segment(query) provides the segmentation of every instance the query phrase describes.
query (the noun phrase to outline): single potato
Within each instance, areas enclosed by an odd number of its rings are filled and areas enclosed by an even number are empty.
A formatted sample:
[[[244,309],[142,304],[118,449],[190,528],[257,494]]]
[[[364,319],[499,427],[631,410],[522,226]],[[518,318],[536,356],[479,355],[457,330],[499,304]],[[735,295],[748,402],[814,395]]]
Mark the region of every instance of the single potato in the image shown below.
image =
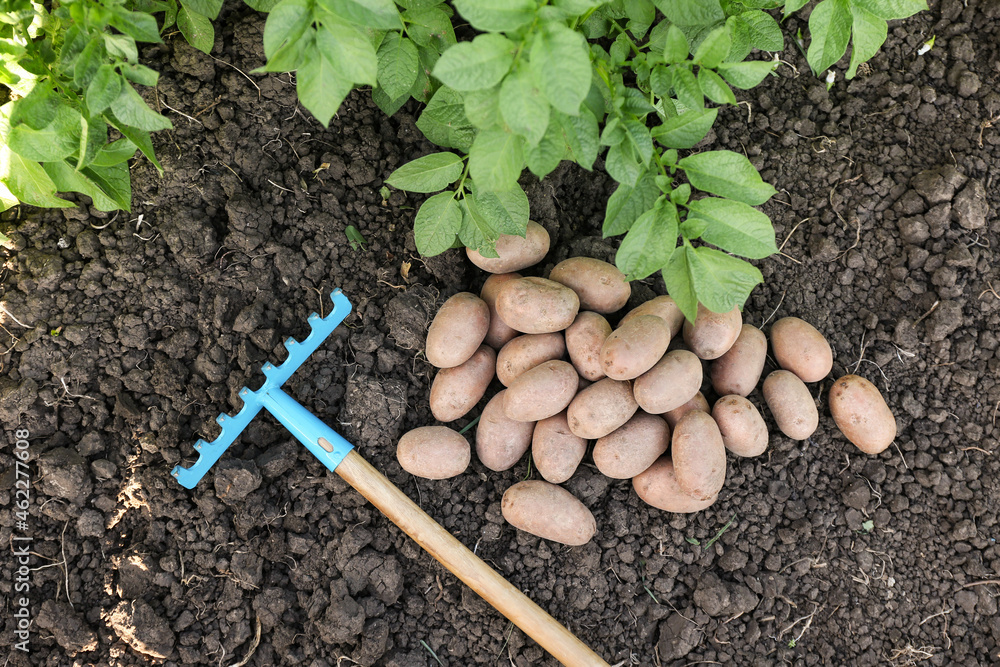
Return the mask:
[[[530,277],[508,281],[500,288],[496,300],[496,309],[501,319],[509,326],[520,332],[531,334],[550,333],[564,330],[572,324],[579,312],[579,299],[573,290],[557,282],[538,277]]]
[[[459,366],[442,369],[438,372],[431,386],[429,401],[432,414],[439,421],[450,422],[463,416],[476,405],[483,396],[494,376],[496,365],[496,353],[486,345],[481,345],[471,358]]]
[[[667,421],[671,428],[674,429],[680,420],[688,413],[692,411],[700,411],[707,414],[710,413],[710,406],[705,396],[699,391],[695,396],[681,406],[662,415]]]
[[[634,380],[633,393],[638,404],[646,412],[652,414],[661,414],[669,412],[682,406],[698,394],[703,382],[703,370],[701,360],[688,350],[674,350],[666,354],[648,371]]]
[[[599,471],[608,477],[616,479],[628,479],[634,477],[644,471],[666,451],[670,444],[670,428],[661,417],[638,411],[629,421],[611,433],[597,440],[593,452],[594,462]]]
[[[426,339],[426,357],[431,364],[439,368],[449,368],[459,366],[473,356],[483,341],[489,328],[490,311],[485,302],[475,295],[468,292],[460,292],[446,300],[431,323]]]
[[[558,360],[544,362],[518,376],[505,391],[504,408],[507,417],[516,421],[533,422],[553,416],[566,409],[577,393],[579,378],[573,366],[567,362]]]
[[[726,472],[726,452],[722,436],[716,423],[708,413],[697,410],[688,413],[679,421],[673,433],[671,445],[671,454],[677,483],[683,491],[697,500],[706,501],[717,496],[724,484]]]
[[[589,542],[596,532],[596,522],[592,513],[568,491],[559,486],[540,480],[521,481],[509,488],[502,497],[501,510],[506,521],[518,529],[541,538],[572,546],[580,546]]]
[[[639,305],[624,316],[618,326],[625,324],[628,320],[641,315],[655,315],[667,322],[670,328],[672,337],[676,337],[681,332],[685,319],[683,314],[672,297],[664,295],[656,297]]]
[[[580,298],[580,308],[603,314],[613,313],[621,309],[627,302],[631,294],[631,288],[624,275],[612,264],[591,257],[573,257],[559,263],[550,271],[549,279],[560,283],[574,290]]]
[[[573,323],[565,332],[565,344],[571,361],[581,377],[590,381],[595,381],[605,377],[601,359],[601,348],[612,332],[611,326],[603,316],[595,312],[587,311],[582,311],[577,316]]]
[[[897,432],[897,425],[893,414],[878,389],[866,379],[855,375],[848,375],[838,379],[830,391],[829,398],[831,412],[835,422],[843,434],[856,446],[865,453],[873,455],[884,451],[895,439]]]
[[[639,407],[634,399],[630,382],[604,378],[580,391],[567,408],[567,419],[571,432],[580,437],[588,439],[595,439],[605,436],[624,424],[634,415]]]
[[[833,356],[831,347],[823,335],[812,325],[796,317],[786,317],[779,320],[772,326],[770,339],[775,358],[781,368],[792,372],[804,382],[819,382],[831,372],[833,364]]]
[[[538,471],[544,479],[554,484],[565,482],[575,473],[587,450],[587,440],[570,432],[565,411],[558,414],[540,421],[535,426],[532,441],[532,459]]]
[[[524,372],[533,368],[546,361],[561,359],[566,351],[566,344],[562,333],[548,333],[546,334],[532,334],[520,335],[510,341],[502,348],[497,356],[496,376],[504,386],[510,386],[513,381]]]
[[[755,406],[743,396],[730,395],[720,398],[714,405],[711,413],[720,431],[726,449],[740,457],[753,457],[761,455],[767,448],[769,436],[765,421]]]
[[[813,434],[818,426],[818,412],[815,402],[808,389],[801,379],[792,372],[784,370],[777,370],[768,375],[763,384],[763,392],[764,398],[781,432],[794,440],[806,440]]]
[[[737,307],[726,313],[716,313],[699,304],[696,319],[694,323],[686,321],[683,326],[683,337],[690,350],[702,359],[707,360],[717,359],[726,353],[733,345],[741,332],[742,324],[742,314]]]
[[[660,317],[649,315],[634,318],[621,326],[606,339],[601,349],[601,361],[604,372],[608,377],[618,380],[630,380],[638,377],[654,366],[666,352],[670,342],[670,329],[666,322]]]
[[[495,471],[502,471],[513,467],[529,448],[531,444],[534,423],[511,420],[506,416],[503,406],[506,390],[501,390],[486,404],[477,427],[476,440],[476,453],[481,462],[488,468]]]
[[[490,324],[484,342],[495,350],[499,350],[508,342],[520,333],[510,327],[497,315],[495,307],[496,296],[501,286],[508,281],[524,277],[517,273],[492,274],[484,283],[480,296],[490,309]]]
[[[633,487],[641,500],[651,506],[664,511],[675,513],[691,513],[700,511],[712,505],[717,499],[717,495],[705,500],[699,500],[687,494],[680,486],[677,481],[672,460],[667,456],[662,456],[646,470],[632,479]]]
[[[730,395],[748,396],[759,382],[765,363],[767,352],[767,340],[763,332],[749,324],[743,324],[739,336],[729,350],[711,363],[710,374],[712,385],[717,394],[721,396]]]
[[[401,467],[412,475],[428,479],[444,479],[457,476],[466,470],[471,460],[471,448],[466,438],[446,426],[425,426],[410,431],[403,435],[397,444],[397,459]]]
[[[486,258],[477,251],[469,248],[466,249],[467,255],[472,263],[484,271],[498,274],[519,271],[540,262],[548,252],[550,244],[549,234],[542,226],[533,221],[529,221],[525,237],[513,235],[501,235],[496,243],[497,258]]]

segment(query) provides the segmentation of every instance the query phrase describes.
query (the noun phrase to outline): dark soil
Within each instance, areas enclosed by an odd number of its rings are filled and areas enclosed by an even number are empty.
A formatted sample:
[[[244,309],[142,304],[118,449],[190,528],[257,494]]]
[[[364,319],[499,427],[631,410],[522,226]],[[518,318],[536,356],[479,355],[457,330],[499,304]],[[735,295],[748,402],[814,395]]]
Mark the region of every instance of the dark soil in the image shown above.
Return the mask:
[[[406,429],[433,423],[427,405],[431,369],[420,352],[430,316],[446,296],[484,281],[457,250],[430,260],[416,255],[411,232],[416,198],[378,193],[393,168],[433,149],[416,128],[413,105],[386,119],[361,92],[352,95],[327,131],[302,112],[288,75],[244,76],[261,62],[262,17],[230,3],[221,20],[213,60],[174,37],[144,55],[163,75],[155,98],[177,127],[156,137],[164,177],[144,159],[135,160],[133,214],[109,216],[84,209],[42,213],[5,227],[12,238],[4,270],[0,415],[5,433],[0,459],[0,543],[10,544],[14,523],[13,431],[30,430],[32,486],[31,654],[13,649],[15,557],[0,558],[0,643],[9,665],[386,665],[554,664],[540,648],[446,572],[335,475],[328,472],[267,414],[259,415],[194,492],[179,487],[168,474],[175,463],[191,464],[195,440],[217,435],[216,415],[239,409],[238,388],[259,385],[261,363],[283,359],[282,339],[305,336],[310,311],[329,311],[328,292],[341,286],[356,310],[285,386],[290,394],[356,444],[362,454],[457,537],[614,664],[987,665],[1000,663],[1000,525],[1000,407],[1000,220],[1000,130],[982,124],[1000,113],[1000,4],[986,0],[943,0],[912,20],[892,25],[886,47],[859,78],[826,91],[791,44],[782,57],[791,64],[722,118],[703,146],[745,151],[780,193],[768,205],[784,254],[760,263],[767,282],[750,297],[744,319],[757,325],[785,315],[804,317],[828,335],[836,355],[835,375],[855,369],[882,389],[900,424],[897,444],[878,457],[864,456],[838,433],[824,405],[819,431],[804,443],[774,433],[768,455],[731,461],[726,487],[715,506],[694,516],[668,515],[641,504],[627,481],[612,481],[585,466],[565,485],[595,513],[599,533],[586,547],[566,548],[520,533],[504,523],[499,510],[502,491],[528,473],[527,459],[502,475],[474,464],[459,478],[431,483],[403,473],[394,457],[394,443]],[[598,238],[610,181],[605,175],[564,167],[541,183],[526,178],[534,218],[550,230],[554,249],[538,272],[575,253],[612,259],[615,246]],[[369,242],[363,251],[347,245],[345,226],[355,225]],[[652,279],[634,289],[639,297],[663,290]],[[937,44],[925,57],[915,51],[933,34]]]

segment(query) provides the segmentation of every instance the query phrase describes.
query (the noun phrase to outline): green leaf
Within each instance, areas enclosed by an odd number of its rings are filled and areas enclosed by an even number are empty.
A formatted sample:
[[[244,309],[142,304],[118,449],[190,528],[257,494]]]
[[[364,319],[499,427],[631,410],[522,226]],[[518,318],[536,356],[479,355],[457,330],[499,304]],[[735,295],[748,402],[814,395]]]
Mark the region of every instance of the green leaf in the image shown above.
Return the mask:
[[[424,201],[417,213],[414,222],[414,230],[415,242],[418,252],[425,256],[432,256],[437,255],[451,248],[462,225],[462,212],[455,200],[455,193],[450,191],[437,194]]]
[[[523,139],[517,135],[497,128],[480,131],[469,150],[469,171],[472,177],[481,188],[493,191],[509,190],[515,187],[524,165],[523,150]]]
[[[671,75],[672,84],[677,100],[688,109],[696,109],[701,110],[704,106],[704,98],[699,84],[694,74],[686,67],[682,65],[674,65],[669,68]]]
[[[129,81],[149,87],[156,87],[159,76],[158,72],[146,66],[139,64],[125,64],[121,66],[121,72]]]
[[[98,154],[107,143],[108,133],[108,124],[99,116],[89,118],[80,113],[78,120],[79,124],[79,143],[75,168],[79,170],[92,163]]]
[[[703,26],[713,24],[726,18],[719,0],[655,0],[655,4],[671,23],[681,26]]]
[[[256,11],[267,13],[273,10],[273,9],[281,0],[244,0],[245,4]]]
[[[285,49],[294,50],[293,46],[298,43],[302,35],[312,22],[313,18],[313,11],[309,0],[282,0],[270,12],[265,23],[263,42],[265,54],[269,62],[277,56],[280,50]],[[298,64],[296,61],[293,66],[284,71],[289,71],[297,68]]]
[[[663,53],[665,62],[669,64],[680,63],[686,61],[689,53],[689,47],[687,39],[682,31],[675,25],[671,24],[666,33]]]
[[[536,4],[533,0],[454,0],[453,4],[456,10],[476,29],[485,32],[511,32],[533,20],[535,14]]]
[[[170,120],[150,109],[142,98],[129,83],[123,83],[120,94],[111,105],[111,109],[121,122],[145,131],[151,132],[166,129],[172,129],[173,125]]]
[[[781,29],[776,20],[768,13],[758,10],[750,10],[730,18],[746,34],[752,47],[760,50],[772,52],[779,52],[783,50],[784,44]]]
[[[699,87],[707,98],[718,104],[728,104],[735,105],[737,101],[734,93],[721,77],[712,70],[703,67],[699,70],[698,77]]]
[[[728,54],[731,46],[731,39],[728,26],[724,25],[709,32],[705,38],[698,46],[693,55],[693,61],[703,67],[713,68],[718,66]]]
[[[863,9],[884,20],[901,19],[906,18],[929,8],[925,0],[851,0],[852,5]]]
[[[661,269],[667,291],[688,321],[693,322],[696,318],[698,307],[698,296],[695,291],[691,266],[689,260],[689,250],[693,253],[693,249],[686,240],[682,245],[677,247],[672,254],[667,264]]]
[[[156,157],[148,132],[136,128],[124,123],[114,116],[113,111],[109,109],[105,113],[106,120],[127,139],[137,147],[157,169],[161,176],[164,170]]]
[[[457,92],[447,86],[443,86],[436,91],[418,119],[416,125],[428,140],[439,146],[453,148],[463,151],[468,151],[476,134],[476,130],[465,116],[463,97]]]
[[[608,200],[602,233],[605,238],[625,233],[632,225],[639,215],[650,209],[660,195],[660,189],[656,186],[653,173],[647,172],[639,178],[634,187],[622,184],[615,191]]]
[[[851,11],[853,20],[852,41],[852,50],[849,68],[846,77],[851,80],[856,74],[858,66],[872,58],[879,50],[887,37],[887,22],[861,7],[852,4]]]
[[[667,98],[672,92],[672,76],[670,70],[666,67],[662,65],[657,65],[651,70],[650,77],[650,90],[657,96],[661,98]]]
[[[561,124],[553,116],[550,121],[544,135],[539,143],[528,150],[525,157],[528,168],[540,179],[551,173],[568,154],[568,149]]]
[[[743,305],[756,285],[763,282],[763,278],[759,270],[747,262],[715,249],[706,247],[694,248],[686,241],[683,247],[685,252],[690,282],[699,302],[713,312],[724,313]]]
[[[211,52],[214,45],[215,34],[213,26],[209,18],[182,5],[177,14],[176,18],[177,26],[188,43],[193,47],[207,54]]]
[[[672,203],[664,202],[641,214],[624,237],[615,257],[615,264],[626,276],[626,280],[641,280],[651,275],[666,265],[677,244],[678,226],[678,215],[676,207]]]
[[[182,7],[206,17],[207,19],[212,20],[217,19],[223,4],[223,0],[181,0]]]
[[[846,51],[851,33],[852,21],[848,0],[822,0],[813,10],[809,18],[809,28],[811,40],[807,53],[807,60],[815,75],[819,75],[838,61]]]
[[[510,69],[516,49],[515,44],[502,35],[488,34],[481,34],[469,42],[462,42],[450,47],[444,52],[434,68],[433,75],[446,85],[458,91],[477,90],[490,87],[500,82]]]
[[[579,116],[570,116],[553,109],[553,119],[558,123],[573,160],[583,168],[590,170],[599,153],[599,133],[597,120],[587,107],[581,107]]]
[[[121,163],[126,162],[134,156],[137,149],[137,145],[127,138],[122,138],[104,146],[99,150],[91,164],[92,167],[110,167]]]
[[[653,153],[653,144],[650,131],[643,121],[631,117],[625,117],[622,122],[626,135],[640,160],[643,166],[648,166]]]
[[[316,44],[320,53],[337,72],[339,78],[353,83],[376,85],[378,60],[376,52],[368,38],[355,27],[336,21],[324,20],[317,33]]]
[[[382,88],[374,88],[372,91],[372,99],[381,110],[389,117],[393,116],[410,98],[409,93],[405,93],[397,98],[393,99],[388,96]]]
[[[78,88],[85,88],[95,75],[104,60],[106,60],[106,55],[102,38],[95,37],[86,46],[75,63],[73,73],[74,82]]]
[[[318,0],[318,4],[328,11],[350,22],[363,26],[377,29],[392,30],[402,29],[403,25],[397,9],[392,0]]]
[[[79,192],[90,197],[95,208],[102,211],[109,211],[121,209],[129,210],[130,202],[126,201],[123,205],[114,199],[84,173],[76,170],[64,160],[57,160],[43,164],[44,169],[56,186],[59,191],[68,192]],[[128,176],[127,167],[125,167],[126,180]]]
[[[105,47],[111,56],[118,57],[123,59],[130,63],[137,63],[138,56],[138,52],[135,40],[131,36],[119,34],[108,34],[106,33],[102,35]]]
[[[629,19],[625,28],[637,38],[641,41],[651,26],[655,18],[655,8],[651,0],[624,0],[625,13]]]
[[[61,160],[75,153],[79,149],[81,132],[81,114],[70,106],[61,106],[51,123],[40,130],[36,130],[25,124],[14,126],[7,136],[10,149],[27,160],[38,161]]]
[[[384,181],[395,188],[412,192],[426,193],[435,192],[441,190],[455,181],[461,176],[463,169],[463,162],[458,156],[450,152],[440,152],[424,156],[399,167]]]
[[[34,129],[39,130],[47,126],[54,120],[59,109],[64,106],[61,100],[54,91],[52,82],[48,80],[41,80],[31,89],[25,97],[9,103],[10,107],[4,105],[3,109],[9,109],[9,125],[14,126],[25,124]],[[6,118],[1,124],[7,124]],[[0,133],[0,136],[6,136],[6,133]]]
[[[600,144],[603,146],[613,146],[622,143],[625,139],[625,132],[621,122],[620,116],[609,117],[609,119],[600,134]]]
[[[773,61],[751,61],[736,63],[722,63],[717,70],[729,84],[737,88],[745,90],[752,89],[761,83],[775,68],[777,64]]]
[[[343,77],[337,69],[324,55],[314,43],[306,53],[306,57],[296,73],[296,88],[299,99],[302,103],[324,127],[328,127],[329,122],[353,87],[351,81]]]
[[[155,18],[150,13],[129,11],[120,7],[115,7],[109,18],[109,24],[121,32],[129,35],[137,41],[155,43],[161,42],[158,25]]]
[[[761,259],[777,252],[774,229],[768,216],[746,204],[732,200],[710,197],[688,202],[687,207],[690,212],[689,219],[695,218],[704,220],[709,224],[701,234],[703,240],[731,253],[754,259]]]
[[[499,108],[502,118],[513,131],[525,138],[529,146],[536,146],[545,134],[549,121],[549,104],[542,96],[530,71],[523,69],[506,77],[501,85],[499,95]]]
[[[469,207],[467,199],[463,199],[459,204],[462,215],[462,222],[458,235],[460,240],[464,245],[477,251],[485,257],[495,258],[499,256],[495,248],[496,242],[499,238],[499,233],[493,229],[487,220],[481,216],[473,214]]]
[[[427,47],[432,47],[442,52],[451,45],[456,44],[456,39],[451,21],[450,15],[437,7],[407,11],[403,16],[407,24],[406,33],[418,46]]]
[[[763,182],[760,175],[745,156],[729,151],[707,151],[683,158],[678,162],[678,166],[684,170],[692,186],[707,192],[753,205],[761,205],[777,192],[771,185]]]
[[[532,46],[530,66],[543,93],[553,107],[565,114],[572,116],[578,115],[581,104],[587,96],[592,84],[592,68],[586,41],[582,35],[562,24],[550,22],[543,25],[541,30],[536,33]]]
[[[377,79],[379,85],[391,99],[407,94],[417,78],[419,63],[417,48],[413,42],[397,32],[390,32],[383,41],[377,52]]]
[[[643,171],[643,166],[638,159],[630,142],[624,141],[610,147],[605,158],[605,168],[608,174],[618,182],[624,185],[634,186]]]
[[[475,187],[475,182],[471,182],[471,188],[465,198],[470,213],[478,216],[487,222],[492,229],[501,234],[525,237],[529,218],[529,203],[527,197],[522,188],[518,185],[507,191],[486,191]]]
[[[25,204],[41,207],[57,207],[72,206],[72,203],[56,196],[56,186],[38,162],[26,159],[10,150],[6,141],[0,141],[0,182],[7,190],[3,197],[4,205],[10,203],[12,197]],[[0,107],[0,137],[8,137],[10,133],[10,119],[14,104],[8,103]]]
[[[680,225],[680,233],[685,239],[692,240],[699,238],[708,226],[708,221],[699,218],[689,217]]]
[[[63,38],[63,43],[60,49],[59,58],[60,64],[65,71],[71,71],[74,64],[88,43],[90,38],[88,34],[80,24],[74,23],[67,28]],[[16,56],[26,51],[18,49],[9,55]],[[8,40],[7,45],[13,47]]]
[[[808,4],[809,0],[786,0],[783,12],[783,18],[786,18],[793,13],[799,10],[807,4]]]
[[[657,141],[667,148],[684,149],[691,149],[707,135],[714,123],[718,114],[718,108],[711,109],[695,110],[688,111],[672,118],[668,118],[661,126],[654,128],[652,135]]]
[[[476,128],[483,129],[497,125],[501,122],[499,95],[501,86],[495,86],[490,88],[476,91],[469,91],[464,94],[464,110],[467,118]]]

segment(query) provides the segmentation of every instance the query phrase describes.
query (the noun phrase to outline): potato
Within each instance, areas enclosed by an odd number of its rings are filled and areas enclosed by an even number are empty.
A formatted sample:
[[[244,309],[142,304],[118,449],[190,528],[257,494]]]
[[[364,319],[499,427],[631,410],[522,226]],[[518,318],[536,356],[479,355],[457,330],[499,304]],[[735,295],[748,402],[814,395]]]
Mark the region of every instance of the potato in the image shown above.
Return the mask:
[[[805,440],[814,433],[818,425],[818,411],[814,400],[806,386],[798,376],[787,370],[777,370],[768,375],[763,384],[763,392],[764,398],[779,428],[786,436],[795,440]]]
[[[685,321],[683,327],[683,337],[690,350],[702,359],[709,360],[719,358],[732,347],[741,332],[742,316],[739,309],[735,307],[727,313],[714,313],[699,303],[696,319],[694,323]]]
[[[600,438],[610,433],[628,421],[637,412],[638,406],[633,397],[631,383],[627,381],[618,381],[605,377],[579,392],[567,408],[567,419],[571,432],[580,437],[588,439]]]
[[[511,420],[506,416],[503,406],[506,390],[501,390],[486,404],[477,427],[476,440],[476,453],[481,462],[488,468],[495,471],[507,470],[516,464],[531,445],[534,423]]]
[[[681,406],[662,415],[667,421],[671,428],[674,429],[683,416],[692,411],[710,412],[710,407],[708,401],[702,393],[698,392],[695,396]]]
[[[497,313],[506,324],[518,331],[531,334],[550,333],[564,330],[572,324],[579,310],[579,299],[574,291],[558,282],[536,277],[530,277],[508,281],[500,288],[496,300]]]
[[[713,388],[719,396],[732,395],[746,396],[753,391],[760,379],[767,355],[767,340],[763,332],[749,324],[743,324],[739,335],[732,347],[724,354],[713,361],[710,368],[710,375]]]
[[[545,539],[572,546],[580,546],[589,542],[596,532],[596,522],[592,513],[576,498],[562,487],[540,480],[521,481],[508,489],[502,497],[501,510],[507,522],[520,530]]]
[[[580,308],[603,314],[613,313],[621,309],[627,302],[631,294],[631,288],[624,275],[612,264],[591,257],[573,257],[559,263],[550,271],[549,279],[560,283],[574,290],[580,299]]]
[[[480,296],[489,307],[490,315],[490,322],[487,334],[484,342],[496,350],[500,350],[505,344],[520,333],[510,327],[497,315],[495,307],[496,295],[502,285],[510,280],[522,278],[521,274],[515,273],[492,274],[484,283]]]
[[[693,513],[707,508],[717,500],[717,495],[705,500],[697,500],[682,490],[677,481],[672,460],[667,456],[662,456],[646,470],[632,479],[633,487],[641,500],[655,508],[674,513]]]
[[[833,363],[832,349],[823,335],[812,325],[796,317],[786,317],[779,320],[772,326],[770,338],[775,358],[781,368],[792,372],[804,382],[819,382],[831,372]]]
[[[769,437],[766,423],[757,408],[744,397],[737,395],[730,395],[720,398],[715,404],[711,413],[720,431],[726,449],[739,456],[746,457],[758,456],[766,450]]]
[[[654,366],[666,352],[670,342],[670,329],[666,322],[657,316],[643,315],[632,319],[620,327],[607,338],[601,349],[601,361],[604,372],[608,377],[618,380],[630,380],[638,377]]]
[[[851,442],[865,453],[874,455],[884,451],[895,439],[897,432],[897,425],[893,414],[878,389],[868,380],[856,375],[848,375],[838,379],[830,391],[829,398],[831,412],[835,422],[841,431]]]
[[[518,376],[505,392],[504,409],[507,417],[516,421],[529,422],[538,421],[552,416],[566,409],[577,393],[579,378],[573,366],[567,362],[558,360],[544,362]]]
[[[611,326],[603,316],[597,313],[589,311],[584,311],[579,313],[573,323],[565,332],[565,343],[571,361],[581,377],[590,381],[596,381],[606,376],[601,361],[601,348],[608,337],[613,332]]]
[[[558,414],[540,421],[535,426],[532,441],[532,458],[538,471],[546,481],[556,484],[562,483],[572,477],[587,451],[587,440],[575,435],[569,429],[565,410]]]
[[[439,421],[450,422],[463,416],[476,405],[483,396],[494,376],[496,367],[496,353],[488,346],[482,344],[469,360],[456,367],[441,369],[435,377],[431,387],[429,401],[432,414]]]
[[[647,372],[635,379],[633,386],[633,391],[636,401],[643,410],[652,414],[663,414],[679,408],[698,394],[703,380],[702,361],[688,350],[674,350],[666,354]]]
[[[485,302],[473,294],[466,292],[460,292],[446,300],[431,323],[426,339],[426,357],[431,364],[439,368],[449,368],[459,366],[473,356],[483,341],[489,328],[490,311]]]
[[[644,471],[666,451],[670,444],[670,428],[661,417],[638,411],[629,421],[611,433],[597,440],[593,452],[594,463],[600,472],[609,477],[616,479],[628,479],[634,477]]]
[[[466,438],[446,426],[425,426],[409,431],[400,438],[397,447],[397,460],[404,470],[415,476],[430,479],[444,479],[457,476],[466,470],[471,460],[471,448]]]
[[[466,249],[467,255],[471,262],[484,271],[498,274],[519,271],[540,262],[548,252],[550,243],[549,234],[542,226],[533,221],[529,221],[525,237],[513,235],[501,235],[496,243],[497,258],[486,258],[477,251],[470,248]]]
[[[520,335],[510,341],[502,348],[497,356],[497,377],[504,386],[509,386],[522,373],[546,361],[561,359],[567,350],[562,333],[549,333],[547,334],[532,334]]]
[[[673,298],[665,295],[656,297],[638,306],[625,315],[619,323],[619,327],[630,319],[642,315],[655,315],[667,322],[670,328],[672,338],[681,332],[685,318]]]
[[[726,451],[720,431],[714,419],[706,412],[695,410],[686,414],[677,424],[674,430],[671,443],[671,454],[677,483],[683,491],[697,500],[704,501],[716,497],[722,488],[726,473]]]

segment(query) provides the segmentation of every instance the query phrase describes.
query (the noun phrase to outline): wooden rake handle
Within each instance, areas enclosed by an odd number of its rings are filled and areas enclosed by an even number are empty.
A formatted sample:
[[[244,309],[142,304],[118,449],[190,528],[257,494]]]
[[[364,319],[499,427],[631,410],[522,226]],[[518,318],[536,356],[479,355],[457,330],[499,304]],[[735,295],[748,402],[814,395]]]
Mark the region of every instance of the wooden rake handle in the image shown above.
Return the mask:
[[[574,635],[464,546],[355,451],[351,450],[335,470],[340,476],[438,561],[567,667],[609,667],[607,663]]]

